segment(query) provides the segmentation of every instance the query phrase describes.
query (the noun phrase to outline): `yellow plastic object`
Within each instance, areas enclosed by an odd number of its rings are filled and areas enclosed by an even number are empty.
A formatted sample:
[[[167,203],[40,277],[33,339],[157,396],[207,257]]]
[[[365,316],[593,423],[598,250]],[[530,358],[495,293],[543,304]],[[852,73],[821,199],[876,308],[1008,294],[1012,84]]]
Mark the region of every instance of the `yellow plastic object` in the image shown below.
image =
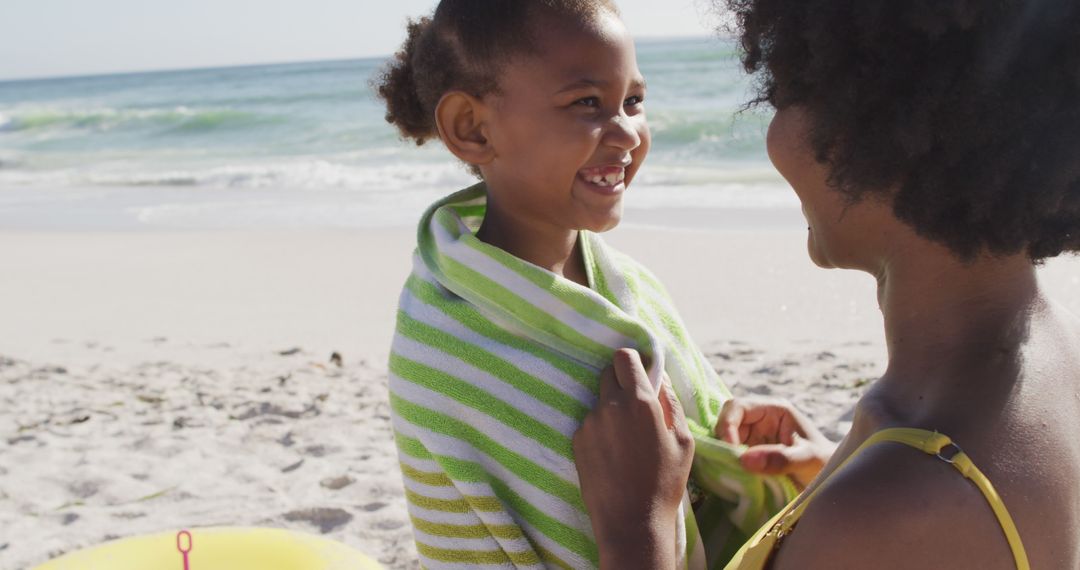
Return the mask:
[[[177,538],[181,531],[121,539],[68,554],[38,566],[33,570],[185,570],[184,550],[188,550],[187,570],[381,570],[381,566],[372,559],[341,543],[302,533],[270,528],[222,528],[189,528],[190,541],[185,537]]]

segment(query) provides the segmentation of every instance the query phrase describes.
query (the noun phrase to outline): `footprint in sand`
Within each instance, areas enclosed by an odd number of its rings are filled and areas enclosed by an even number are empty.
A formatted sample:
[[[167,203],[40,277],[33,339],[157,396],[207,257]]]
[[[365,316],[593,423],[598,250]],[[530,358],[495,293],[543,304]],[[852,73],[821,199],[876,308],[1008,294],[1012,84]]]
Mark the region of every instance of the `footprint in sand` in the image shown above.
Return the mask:
[[[93,481],[79,481],[68,484],[68,489],[71,494],[80,499],[87,499],[97,494],[100,490],[100,484]]]
[[[283,468],[281,470],[282,473],[289,473],[298,469],[304,464],[305,460],[303,458],[297,462]]]
[[[318,407],[312,405],[306,406],[301,410],[290,410],[269,402],[261,402],[256,406],[252,406],[242,413],[237,415],[229,416],[231,420],[243,421],[260,416],[281,416],[291,419],[299,419],[308,416],[317,416],[322,414]]]
[[[320,485],[325,488],[332,490],[340,490],[356,482],[355,480],[347,475],[343,475],[343,476],[324,479],[320,482]]]
[[[762,384],[761,385],[751,386],[746,388],[746,392],[752,394],[764,396],[772,395],[773,391],[768,385]]]
[[[384,519],[376,522],[372,525],[375,529],[390,531],[397,530],[407,525],[405,521],[394,519]]]
[[[320,444],[307,446],[303,449],[303,453],[309,456],[318,458],[326,456],[330,453],[326,446]]]
[[[291,522],[303,521],[319,527],[321,533],[326,534],[352,521],[353,515],[343,509],[337,508],[311,508],[288,512],[283,515],[285,520]]]
[[[114,513],[111,515],[113,518],[120,519],[129,520],[141,518],[148,516],[146,512],[134,512],[128,511],[126,512],[122,512]]]
[[[784,370],[781,366],[773,365],[766,365],[756,369],[751,372],[753,375],[757,375],[778,376],[783,374]]]

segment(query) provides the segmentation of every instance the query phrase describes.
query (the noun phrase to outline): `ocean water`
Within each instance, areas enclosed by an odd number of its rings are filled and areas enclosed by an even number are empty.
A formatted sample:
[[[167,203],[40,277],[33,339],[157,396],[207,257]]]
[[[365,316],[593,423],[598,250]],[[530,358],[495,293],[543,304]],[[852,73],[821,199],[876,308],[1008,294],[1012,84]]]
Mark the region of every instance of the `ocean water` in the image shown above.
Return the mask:
[[[420,148],[399,139],[369,85],[385,61],[372,59],[66,78],[0,83],[0,227],[108,228],[358,227],[412,224],[428,203],[475,180],[436,142]],[[764,138],[769,116],[761,111],[739,112],[750,95],[750,81],[740,72],[733,44],[717,39],[639,42],[639,64],[650,85],[646,106],[654,139],[653,150],[626,199],[629,209],[688,208],[774,209],[795,207],[795,200],[766,160]]]

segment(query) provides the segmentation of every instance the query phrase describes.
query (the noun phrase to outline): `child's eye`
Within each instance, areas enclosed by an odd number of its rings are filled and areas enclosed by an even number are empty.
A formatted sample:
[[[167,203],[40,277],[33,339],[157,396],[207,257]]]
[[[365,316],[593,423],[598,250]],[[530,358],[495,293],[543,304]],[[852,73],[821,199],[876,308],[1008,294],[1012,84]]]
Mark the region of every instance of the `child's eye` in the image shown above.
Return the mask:
[[[580,99],[575,101],[575,105],[581,105],[586,107],[595,108],[600,106],[600,102],[599,98],[594,96],[595,97],[588,97]]]
[[[644,96],[632,96],[624,101],[624,106],[633,106],[641,104],[644,102]]]

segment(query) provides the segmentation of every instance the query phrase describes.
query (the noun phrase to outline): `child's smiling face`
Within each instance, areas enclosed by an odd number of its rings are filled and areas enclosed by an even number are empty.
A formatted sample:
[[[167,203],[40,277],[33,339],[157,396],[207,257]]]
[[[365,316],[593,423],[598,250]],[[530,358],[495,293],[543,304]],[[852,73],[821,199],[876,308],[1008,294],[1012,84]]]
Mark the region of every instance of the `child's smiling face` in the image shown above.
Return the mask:
[[[493,152],[490,163],[480,166],[489,188],[491,206],[519,223],[574,230],[606,231],[618,224],[622,214],[622,195],[644,160],[651,142],[644,109],[645,82],[638,68],[632,38],[617,16],[603,12],[590,24],[545,17],[535,25],[535,55],[518,57],[506,64],[500,76],[498,93],[485,98],[489,108],[486,133]]]

